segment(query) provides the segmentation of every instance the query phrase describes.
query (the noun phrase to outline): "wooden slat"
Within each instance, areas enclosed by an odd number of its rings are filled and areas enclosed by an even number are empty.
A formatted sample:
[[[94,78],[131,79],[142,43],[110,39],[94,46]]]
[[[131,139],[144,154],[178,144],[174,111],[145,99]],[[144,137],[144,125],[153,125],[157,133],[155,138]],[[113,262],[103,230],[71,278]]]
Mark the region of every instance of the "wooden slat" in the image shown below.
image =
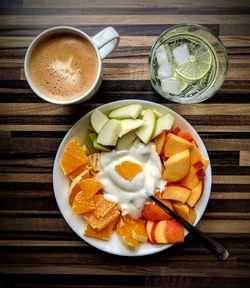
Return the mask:
[[[52,1],[42,0],[38,1],[34,0],[23,0],[23,7],[26,8],[63,8],[95,8],[93,7],[101,8],[99,7],[108,8],[120,8],[129,7],[140,8],[145,7],[150,9],[160,7],[173,7],[180,8],[187,7],[191,9],[190,7],[236,7],[250,7],[249,1],[245,0],[241,0],[236,2],[232,1],[222,0],[212,0],[208,2],[204,2],[197,0],[192,0],[192,6],[190,6],[190,1],[186,0],[175,1],[173,0],[169,0],[166,2],[159,0],[152,1],[148,0],[141,0],[137,1],[129,0],[118,0],[120,1],[106,0],[104,4],[100,1],[93,0],[91,1],[87,1],[73,0],[69,1],[65,0],[56,0]]]
[[[240,154],[240,166],[250,166],[250,151],[241,151]]]
[[[250,19],[250,15],[182,15],[182,17],[177,17],[174,15],[157,15],[157,17],[149,15],[112,15],[112,17],[105,15],[98,15],[98,17],[90,15],[57,15],[53,17],[44,15],[43,16],[37,15],[33,16],[27,15],[21,15],[17,18],[16,16],[10,15],[2,15],[0,19],[0,25],[5,26],[11,26],[18,25],[22,26],[27,25],[40,25],[44,24],[49,25],[59,25],[63,23],[67,25],[89,25],[94,24],[109,25],[113,25],[117,24],[122,25],[137,24],[141,25],[146,24],[179,24],[186,23],[209,24],[219,23],[222,24],[249,24]]]

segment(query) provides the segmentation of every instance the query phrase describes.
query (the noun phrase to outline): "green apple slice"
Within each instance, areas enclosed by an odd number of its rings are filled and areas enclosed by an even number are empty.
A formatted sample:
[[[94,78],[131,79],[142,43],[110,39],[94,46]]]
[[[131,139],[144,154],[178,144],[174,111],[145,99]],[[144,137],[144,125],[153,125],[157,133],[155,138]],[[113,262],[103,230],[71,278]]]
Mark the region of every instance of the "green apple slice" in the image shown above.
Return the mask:
[[[95,133],[90,133],[89,135],[95,149],[98,150],[104,151],[108,152],[112,150],[110,148],[105,146],[98,143],[97,142],[97,134]]]
[[[144,124],[137,130],[136,135],[146,144],[150,141],[155,129],[156,123],[156,116],[154,112],[152,110],[148,109],[145,111],[144,117],[143,115]]]
[[[91,124],[94,130],[98,133],[100,132],[102,128],[106,123],[109,119],[105,114],[100,111],[96,109],[95,109],[91,115],[90,121],[91,119]]]
[[[90,134],[93,134],[91,133],[87,134],[86,135],[84,141],[84,142],[88,149],[91,155],[92,154],[96,152],[96,150],[93,145],[92,138],[91,140],[92,135],[90,138]]]
[[[162,131],[166,130],[170,130],[171,129],[174,122],[174,116],[171,114],[166,114],[161,117],[157,119],[155,130],[153,135],[152,138],[154,138],[159,135]]]
[[[121,126],[120,121],[115,119],[111,119],[105,124],[98,135],[97,139],[97,143],[98,143],[105,146],[115,146],[119,135],[121,131]]]
[[[122,150],[126,150],[130,149],[137,137],[135,133],[133,132],[135,131],[132,131],[119,138],[117,142],[116,149],[118,151]]]
[[[131,104],[129,105],[123,106],[114,110],[110,112],[109,116],[110,118],[119,119],[127,119],[129,118],[136,119],[142,110],[142,105],[138,104]]]
[[[121,131],[119,135],[119,137],[121,137],[131,131],[138,128],[144,124],[144,122],[143,120],[135,119],[123,119],[125,120],[120,120],[121,126]]]

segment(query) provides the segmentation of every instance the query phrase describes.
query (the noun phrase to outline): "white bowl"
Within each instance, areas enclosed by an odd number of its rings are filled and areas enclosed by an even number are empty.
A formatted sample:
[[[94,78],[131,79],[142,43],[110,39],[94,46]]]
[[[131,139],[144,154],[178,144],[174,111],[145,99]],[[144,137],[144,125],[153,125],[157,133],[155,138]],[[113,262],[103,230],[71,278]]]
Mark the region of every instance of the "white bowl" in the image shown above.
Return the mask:
[[[72,215],[71,208],[68,199],[69,179],[63,173],[60,167],[60,160],[66,145],[72,137],[76,137],[83,144],[84,135],[90,126],[90,119],[91,111],[84,116],[75,124],[72,127],[65,136],[58,149],[55,160],[53,170],[53,184],[55,196],[58,206],[64,218],[71,228],[78,236],[91,245],[103,251],[113,254],[124,256],[142,256],[156,253],[169,248],[173,245],[160,244],[153,244],[147,243],[140,245],[136,251],[131,251],[119,240],[117,233],[113,233],[109,241],[104,241],[84,236],[83,234],[86,226],[82,218],[78,215]],[[159,112],[166,113],[170,112],[174,115],[175,119],[174,125],[176,125],[183,130],[190,131],[198,145],[199,148],[204,158],[209,159],[209,157],[205,145],[193,127],[183,118],[178,114],[170,109],[161,105],[152,102],[140,100],[122,100],[103,105],[97,108],[106,113],[112,110],[119,107],[130,104],[139,103],[145,108],[152,108],[158,110]],[[211,166],[209,164],[206,170],[206,176],[204,180],[204,186],[202,195],[195,207],[197,215],[197,219],[193,225],[197,225],[203,214],[207,205],[210,195],[212,179],[211,172]],[[186,231],[185,236],[189,233]]]

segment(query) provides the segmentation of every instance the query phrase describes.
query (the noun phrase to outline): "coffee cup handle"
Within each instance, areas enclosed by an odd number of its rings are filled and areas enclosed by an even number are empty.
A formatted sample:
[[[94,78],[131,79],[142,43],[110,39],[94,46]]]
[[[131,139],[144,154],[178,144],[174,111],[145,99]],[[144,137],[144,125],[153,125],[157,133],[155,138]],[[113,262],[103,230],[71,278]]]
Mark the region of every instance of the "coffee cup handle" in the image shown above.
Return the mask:
[[[92,39],[94,43],[97,47],[99,51],[100,55],[101,58],[103,59],[107,57],[117,46],[119,42],[119,35],[116,30],[112,27],[107,27],[94,36]]]

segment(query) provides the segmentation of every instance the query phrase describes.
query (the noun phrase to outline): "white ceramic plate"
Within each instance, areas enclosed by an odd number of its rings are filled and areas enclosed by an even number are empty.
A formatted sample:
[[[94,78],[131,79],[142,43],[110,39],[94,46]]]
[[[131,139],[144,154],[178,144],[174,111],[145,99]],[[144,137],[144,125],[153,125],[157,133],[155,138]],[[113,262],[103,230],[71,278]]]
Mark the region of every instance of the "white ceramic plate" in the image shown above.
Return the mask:
[[[84,136],[90,125],[90,116],[91,112],[90,112],[84,116],[75,124],[72,127],[68,132],[62,141],[57,152],[53,169],[53,184],[56,200],[60,210],[65,220],[78,236],[91,245],[103,251],[113,254],[124,256],[141,256],[156,253],[171,247],[173,245],[159,245],[147,243],[139,246],[138,250],[134,251],[131,251],[121,242],[116,233],[113,233],[109,241],[104,241],[84,236],[85,224],[81,217],[78,215],[72,215],[70,206],[68,200],[69,179],[63,173],[60,167],[60,160],[65,147],[71,138],[76,137],[83,145],[84,141]],[[204,144],[199,136],[192,126],[183,118],[178,114],[170,109],[161,105],[151,102],[139,100],[122,100],[103,105],[97,108],[106,113],[107,113],[115,108],[130,104],[137,103],[142,104],[144,108],[151,108],[163,113],[171,113],[175,116],[175,121],[174,125],[179,127],[184,130],[190,131],[198,145],[200,151],[201,151],[204,158],[209,159],[207,151]],[[206,170],[206,176],[204,182],[203,194],[195,207],[197,214],[197,218],[194,224],[196,226],[203,214],[209,200],[211,187],[211,166],[209,165]]]

